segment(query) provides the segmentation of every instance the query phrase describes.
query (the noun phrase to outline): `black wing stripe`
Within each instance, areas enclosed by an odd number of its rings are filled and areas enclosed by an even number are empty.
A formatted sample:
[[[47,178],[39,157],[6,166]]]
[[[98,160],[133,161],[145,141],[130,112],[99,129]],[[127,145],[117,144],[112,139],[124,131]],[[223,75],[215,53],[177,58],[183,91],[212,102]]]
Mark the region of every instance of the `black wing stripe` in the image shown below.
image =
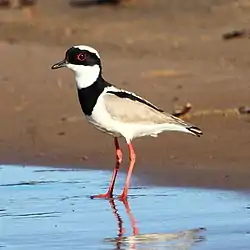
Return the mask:
[[[199,137],[203,134],[202,132],[198,127],[194,126],[191,126],[187,128],[188,130],[194,134]]]
[[[137,101],[150,107],[157,111],[161,112],[165,112],[164,111],[155,106],[149,102],[135,95],[134,95],[131,93],[123,91],[118,91],[120,92],[114,91],[107,91],[107,93],[116,95],[117,96],[121,98],[125,98],[129,99],[133,101]]]

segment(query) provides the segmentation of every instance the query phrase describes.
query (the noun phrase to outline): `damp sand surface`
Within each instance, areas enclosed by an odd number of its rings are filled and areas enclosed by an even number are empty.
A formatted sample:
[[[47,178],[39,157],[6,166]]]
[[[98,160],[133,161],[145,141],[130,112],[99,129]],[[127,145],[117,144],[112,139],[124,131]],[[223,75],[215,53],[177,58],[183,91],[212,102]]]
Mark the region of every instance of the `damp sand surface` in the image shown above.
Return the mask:
[[[189,188],[146,186],[141,185],[140,179],[134,177],[128,201],[124,203],[116,199],[112,200],[90,199],[90,195],[105,192],[111,173],[107,171],[62,169],[58,169],[47,167],[34,167],[0,166],[0,248],[12,250],[47,249],[162,249],[242,249],[250,249],[250,193],[242,192]],[[116,195],[120,192],[123,186],[125,176],[121,173],[116,184]]]

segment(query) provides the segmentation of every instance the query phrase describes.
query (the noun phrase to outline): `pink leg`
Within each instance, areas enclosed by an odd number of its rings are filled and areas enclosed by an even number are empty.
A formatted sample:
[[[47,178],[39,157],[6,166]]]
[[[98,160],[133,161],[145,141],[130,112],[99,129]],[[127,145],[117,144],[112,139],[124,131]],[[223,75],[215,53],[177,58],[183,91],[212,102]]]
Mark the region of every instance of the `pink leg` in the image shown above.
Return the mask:
[[[120,165],[122,161],[122,152],[119,146],[118,140],[115,136],[114,141],[114,142],[116,150],[116,164],[114,169],[113,172],[111,180],[108,191],[104,194],[96,195],[91,196],[91,199],[98,198],[104,198],[109,199],[113,197],[113,191],[115,182],[119,168]]]
[[[132,173],[136,159],[136,155],[131,142],[128,144],[129,152],[130,162],[127,176],[124,188],[122,193],[119,197],[119,200],[123,201],[127,200],[128,189],[130,185],[130,181]]]

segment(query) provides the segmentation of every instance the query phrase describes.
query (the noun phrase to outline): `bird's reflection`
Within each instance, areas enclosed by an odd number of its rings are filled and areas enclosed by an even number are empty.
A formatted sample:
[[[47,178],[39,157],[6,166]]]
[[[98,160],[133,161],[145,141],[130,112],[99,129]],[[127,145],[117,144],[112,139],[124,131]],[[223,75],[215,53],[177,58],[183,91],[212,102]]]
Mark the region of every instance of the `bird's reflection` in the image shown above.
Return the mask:
[[[193,245],[202,241],[206,238],[200,234],[206,229],[202,228],[199,228],[188,230],[172,233],[162,233],[140,234],[137,223],[137,222],[131,210],[128,200],[122,202],[125,208],[126,213],[130,222],[131,227],[132,235],[128,236],[125,236],[124,222],[118,210],[114,199],[110,199],[109,202],[113,213],[116,219],[118,227],[117,237],[113,238],[108,238],[104,241],[113,243],[115,247],[114,250],[136,250],[138,246],[141,249],[142,245],[144,249],[165,249],[178,250],[184,250],[190,249]],[[159,242],[161,246],[158,246]],[[157,248],[155,248],[157,244]]]
[[[109,202],[113,213],[117,221],[118,229],[118,231],[116,241],[116,248],[114,249],[118,250],[122,249],[122,244],[124,239],[125,229],[123,226],[123,222],[122,218],[119,213],[115,203],[114,199],[110,199]],[[134,236],[138,234],[139,234],[139,230],[137,226],[137,222],[136,222],[135,218],[132,213],[130,207],[128,200],[125,200],[121,202],[123,203],[131,225],[133,234],[131,235]],[[135,246],[132,242],[132,246],[131,244],[130,249],[135,249]]]

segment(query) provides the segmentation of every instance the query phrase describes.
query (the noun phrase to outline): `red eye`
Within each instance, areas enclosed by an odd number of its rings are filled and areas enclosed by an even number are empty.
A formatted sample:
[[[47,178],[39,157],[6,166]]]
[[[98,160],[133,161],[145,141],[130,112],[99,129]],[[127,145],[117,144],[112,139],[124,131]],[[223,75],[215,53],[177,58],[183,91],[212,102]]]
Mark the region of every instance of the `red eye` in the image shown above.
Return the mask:
[[[86,60],[87,57],[86,53],[80,53],[78,54],[77,55],[77,60],[82,61]]]

